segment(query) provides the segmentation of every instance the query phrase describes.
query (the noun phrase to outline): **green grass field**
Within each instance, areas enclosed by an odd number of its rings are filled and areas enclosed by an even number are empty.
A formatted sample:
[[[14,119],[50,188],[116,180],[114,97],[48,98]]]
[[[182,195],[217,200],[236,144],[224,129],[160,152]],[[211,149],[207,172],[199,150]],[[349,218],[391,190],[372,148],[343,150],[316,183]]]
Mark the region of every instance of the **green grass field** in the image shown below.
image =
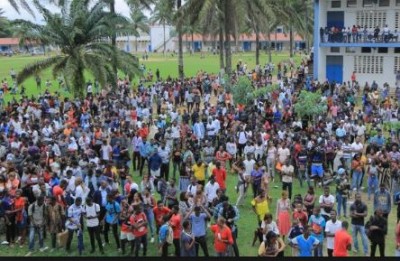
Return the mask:
[[[252,248],[253,233],[257,226],[257,219],[250,206],[252,192],[249,188],[245,202],[245,206],[240,207],[240,218],[238,222],[237,221],[239,234],[237,240],[241,256],[257,256],[258,244]],[[217,73],[219,70],[219,61],[218,56],[207,55],[205,59],[200,59],[199,55],[185,56],[185,73],[187,76],[194,75],[197,71],[202,70],[212,73]],[[147,68],[154,72],[158,67],[163,78],[168,76],[177,77],[177,58],[169,57],[165,58],[160,55],[150,55],[150,60],[143,62]],[[0,79],[6,78],[10,81],[9,69],[14,68],[17,72],[23,68],[26,64],[40,58],[36,57],[17,57],[0,57],[0,61],[2,65],[0,68]],[[391,214],[389,220],[388,236],[386,242],[386,255],[390,256],[394,255],[395,244],[394,237],[394,233],[396,222],[396,214],[395,208]],[[44,253],[36,252],[31,256],[55,256],[60,257],[68,255],[73,256],[78,256],[76,236],[73,241],[70,254],[61,249],[51,253],[47,252]],[[0,246],[0,256],[24,256],[28,251],[26,244],[22,249],[17,246],[13,248],[6,246]],[[272,203],[270,207],[275,220],[275,204],[281,193],[281,183],[278,181],[270,185],[270,197],[272,197]],[[234,188],[236,184],[237,180],[236,176],[229,174],[227,182],[227,194],[230,198],[232,203],[236,201],[237,195]],[[254,53],[247,53],[234,55],[233,66],[240,59],[248,64],[248,68],[253,68],[255,64]],[[38,93],[33,77],[24,83],[26,87],[28,95],[37,95]],[[111,235],[110,240],[111,245],[106,247],[106,256],[119,256]],[[50,71],[47,71],[41,75],[43,85],[47,78],[54,81],[51,90],[53,92],[57,90],[58,83],[52,79]],[[298,181],[294,180],[293,195],[298,194],[304,194],[307,188],[300,188]],[[287,54],[273,54],[273,61],[275,64],[282,60],[288,60]],[[148,251],[148,256],[157,256],[156,245],[149,244]],[[90,249],[89,240],[85,233],[85,243],[86,251],[84,255],[91,256],[89,253]],[[210,255],[214,254],[211,235],[209,232],[208,244]],[[261,62],[263,65],[267,60],[266,53],[262,53]],[[286,256],[291,256],[291,250],[288,246],[285,251]],[[369,209],[369,214],[372,214],[372,203],[367,201]],[[133,173],[135,181],[140,182],[138,173]],[[317,188],[316,192],[318,196],[323,193],[322,188]],[[331,185],[331,193],[335,193],[335,187]],[[5,100],[10,100],[12,95],[8,94]],[[45,245],[50,246],[50,242],[48,238]],[[363,193],[363,198],[366,203],[366,193]],[[359,238],[360,250],[362,250],[361,242]],[[173,253],[173,247],[170,247],[170,253]],[[295,61],[299,61],[300,57],[296,57]],[[71,95],[67,93],[62,94],[66,96]],[[328,255],[324,249],[324,256]],[[366,187],[366,178],[363,186]],[[36,239],[36,248],[38,243]],[[16,94],[16,98],[20,97]]]

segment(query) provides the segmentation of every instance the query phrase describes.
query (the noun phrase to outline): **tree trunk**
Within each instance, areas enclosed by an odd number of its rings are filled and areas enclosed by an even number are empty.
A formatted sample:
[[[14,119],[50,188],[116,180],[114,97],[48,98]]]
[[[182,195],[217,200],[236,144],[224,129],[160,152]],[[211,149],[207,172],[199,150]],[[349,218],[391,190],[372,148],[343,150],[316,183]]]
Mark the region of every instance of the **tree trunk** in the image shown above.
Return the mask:
[[[290,54],[291,59],[293,56],[293,39],[294,41],[293,32],[293,27],[291,22],[289,28],[290,44],[290,48],[289,46]]]
[[[163,28],[164,40],[163,47],[164,51],[163,49],[164,56],[166,56],[166,25],[164,20],[163,24]]]
[[[111,83],[113,88],[116,88],[117,86],[118,73],[116,57],[114,56],[110,59],[112,59],[112,66],[114,77],[115,77]],[[110,1],[110,6],[109,6],[111,15],[112,14],[115,14],[115,1],[114,0]],[[115,33],[114,32],[111,38],[112,46],[114,48],[116,48],[116,37],[117,37]]]
[[[182,26],[182,22],[180,18],[177,25],[178,33],[178,71],[179,77],[182,81],[184,78],[184,70],[183,51],[183,39]],[[177,0],[177,5],[178,13],[180,13],[181,5],[181,0]]]
[[[225,68],[224,61],[224,47],[223,49],[224,44],[224,40],[223,29],[221,25],[220,24],[219,35],[219,48],[220,64],[220,69],[224,69]]]
[[[231,14],[229,13],[231,2],[230,0],[225,0],[225,6],[224,10],[225,14],[224,22],[225,30],[225,52],[226,66],[226,70],[225,70],[228,75],[230,75],[232,71],[232,59],[231,40],[231,35],[230,31],[231,21],[230,16]]]
[[[268,39],[268,47],[267,45],[268,51],[267,49],[268,53],[268,57],[269,63],[272,63],[272,54],[271,41],[270,36],[268,31],[268,37],[267,35]]]
[[[84,70],[80,65],[80,68],[77,69],[73,77],[72,84],[74,86],[72,86],[75,97],[84,98],[86,88],[85,87]]]
[[[255,33],[256,39],[256,65],[259,65],[260,63],[260,55],[259,40],[259,33],[257,25],[256,27]]]
[[[194,54],[195,51],[194,48],[195,50],[194,45],[194,33],[192,30],[191,35],[191,55]]]

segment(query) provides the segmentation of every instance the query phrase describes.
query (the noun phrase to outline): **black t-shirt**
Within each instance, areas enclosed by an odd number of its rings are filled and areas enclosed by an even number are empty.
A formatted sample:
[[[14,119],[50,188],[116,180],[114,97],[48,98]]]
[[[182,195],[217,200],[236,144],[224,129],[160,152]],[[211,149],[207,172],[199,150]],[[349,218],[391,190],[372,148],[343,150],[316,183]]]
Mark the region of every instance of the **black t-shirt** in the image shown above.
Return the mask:
[[[350,212],[354,211],[357,213],[363,213],[367,211],[367,205],[362,202],[359,204],[353,203],[350,207]],[[359,225],[364,226],[364,217],[355,217],[357,218],[352,217],[351,220],[351,224],[354,225]]]

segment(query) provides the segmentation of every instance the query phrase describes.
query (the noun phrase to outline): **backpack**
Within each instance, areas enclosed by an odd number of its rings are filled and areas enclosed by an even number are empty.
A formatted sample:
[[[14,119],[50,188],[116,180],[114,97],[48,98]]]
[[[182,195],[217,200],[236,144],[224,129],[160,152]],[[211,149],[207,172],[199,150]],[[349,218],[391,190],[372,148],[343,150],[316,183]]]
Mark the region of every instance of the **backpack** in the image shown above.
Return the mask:
[[[172,227],[168,225],[168,230],[166,238],[166,242],[171,245],[172,243],[173,245],[173,232]]]

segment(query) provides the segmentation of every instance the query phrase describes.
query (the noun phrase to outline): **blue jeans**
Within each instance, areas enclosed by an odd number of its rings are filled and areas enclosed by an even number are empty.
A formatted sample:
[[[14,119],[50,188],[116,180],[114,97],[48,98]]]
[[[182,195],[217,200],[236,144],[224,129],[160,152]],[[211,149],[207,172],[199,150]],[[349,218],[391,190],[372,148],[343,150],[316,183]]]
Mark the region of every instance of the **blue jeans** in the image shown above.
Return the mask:
[[[362,172],[357,171],[353,171],[352,184],[352,189],[356,188],[358,192],[358,189],[359,191],[362,176]]]
[[[365,256],[368,252],[368,240],[366,235],[365,228],[363,225],[352,225],[352,236],[354,244],[354,248],[357,252],[359,250],[357,234],[360,233],[361,235],[362,243],[363,245],[363,249]]]
[[[151,208],[144,210],[148,223],[148,227],[150,228],[151,237],[154,237],[154,214]]]
[[[43,227],[40,227],[30,226],[29,237],[29,251],[34,251],[35,238],[35,234],[38,234],[39,238],[39,244],[40,248],[42,248],[44,247],[43,232]]]
[[[320,244],[314,249],[314,257],[322,257],[323,255],[323,240],[317,239],[320,240]]]
[[[344,196],[339,193],[338,192],[336,196],[337,200],[337,215],[340,216],[341,216],[341,210],[343,207],[343,212],[344,216],[348,216],[347,215],[347,197],[342,197]]]
[[[369,177],[368,180],[368,200],[370,200],[370,196],[371,194],[375,193],[375,192],[378,188],[378,179],[375,175],[374,177]]]

